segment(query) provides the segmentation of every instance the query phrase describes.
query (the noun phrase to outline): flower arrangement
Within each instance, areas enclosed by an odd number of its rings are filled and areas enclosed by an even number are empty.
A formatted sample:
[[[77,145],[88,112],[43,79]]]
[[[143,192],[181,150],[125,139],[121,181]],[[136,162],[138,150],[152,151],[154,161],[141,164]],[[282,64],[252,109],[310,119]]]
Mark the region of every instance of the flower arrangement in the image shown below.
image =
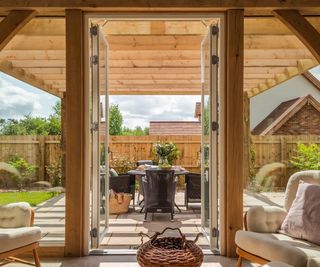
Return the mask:
[[[174,143],[170,142],[157,142],[157,143],[153,145],[153,153],[159,161],[159,165],[161,165],[160,163],[162,163],[172,165],[174,160],[178,159],[180,154],[180,152],[176,145]]]

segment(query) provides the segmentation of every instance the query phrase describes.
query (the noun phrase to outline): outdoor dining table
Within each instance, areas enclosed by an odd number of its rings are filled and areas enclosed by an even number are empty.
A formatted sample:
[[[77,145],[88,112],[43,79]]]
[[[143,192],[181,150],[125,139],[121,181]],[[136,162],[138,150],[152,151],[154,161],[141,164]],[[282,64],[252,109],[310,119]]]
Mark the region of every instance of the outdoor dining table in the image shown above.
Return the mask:
[[[141,177],[146,175],[146,171],[144,170],[140,170],[134,169],[136,170],[131,170],[126,173],[130,175],[140,176],[142,176]],[[174,176],[185,175],[189,173],[189,171],[185,170],[173,169],[174,171]],[[150,168],[147,170],[162,170],[159,168]],[[175,206],[181,213],[181,211],[177,204],[175,202]],[[142,208],[140,212],[142,212],[143,208]],[[142,201],[140,203],[144,201],[142,199]]]
[[[145,170],[141,171],[143,170],[131,170],[126,173],[132,175],[144,176],[146,175],[146,171]],[[181,175],[185,175],[189,173],[189,171],[185,170],[174,170],[174,175],[177,176]],[[161,169],[153,168],[148,169],[151,170],[159,170]]]

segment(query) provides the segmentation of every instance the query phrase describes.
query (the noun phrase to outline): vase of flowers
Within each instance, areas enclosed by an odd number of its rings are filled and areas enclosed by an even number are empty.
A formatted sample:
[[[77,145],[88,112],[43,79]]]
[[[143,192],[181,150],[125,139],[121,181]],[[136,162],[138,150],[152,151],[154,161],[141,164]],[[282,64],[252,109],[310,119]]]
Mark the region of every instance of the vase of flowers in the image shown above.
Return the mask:
[[[153,152],[156,157],[158,161],[159,166],[171,166],[172,165],[174,160],[178,158],[180,154],[180,152],[174,143],[170,142],[159,142],[153,145]]]

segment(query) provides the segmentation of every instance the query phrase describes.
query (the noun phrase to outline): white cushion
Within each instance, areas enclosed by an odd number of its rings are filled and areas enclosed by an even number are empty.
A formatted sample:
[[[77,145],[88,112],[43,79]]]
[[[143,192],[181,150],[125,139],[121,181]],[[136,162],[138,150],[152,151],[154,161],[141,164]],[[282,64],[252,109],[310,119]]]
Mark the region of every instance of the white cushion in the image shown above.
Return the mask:
[[[294,266],[290,265],[280,262],[270,262],[266,264],[261,267],[292,267]]]
[[[238,247],[250,253],[270,261],[277,261],[285,263],[292,265],[296,267],[320,267],[320,262],[312,260],[320,257],[320,247],[316,245],[309,242],[293,238],[282,234],[260,233],[245,231],[237,231],[235,241]],[[312,263],[314,265],[309,265]]]
[[[288,211],[290,208],[296,196],[296,194],[300,181],[303,181],[310,184],[320,184],[320,171],[318,170],[310,170],[308,171],[302,171],[294,173],[289,179],[286,189],[284,203],[284,208]]]
[[[21,247],[37,242],[41,239],[41,231],[40,227],[33,226],[33,227],[8,228],[0,228],[0,253],[5,252]]]
[[[277,207],[264,207],[261,206],[257,207],[253,207],[248,210],[247,215],[247,230],[250,231],[264,233],[274,233],[278,231],[279,230],[281,225],[287,214],[287,213],[284,209]]]
[[[13,203],[1,206],[0,207],[0,228],[10,228],[25,227],[30,226],[31,218],[31,208],[29,204],[25,202],[21,202],[17,203]]]

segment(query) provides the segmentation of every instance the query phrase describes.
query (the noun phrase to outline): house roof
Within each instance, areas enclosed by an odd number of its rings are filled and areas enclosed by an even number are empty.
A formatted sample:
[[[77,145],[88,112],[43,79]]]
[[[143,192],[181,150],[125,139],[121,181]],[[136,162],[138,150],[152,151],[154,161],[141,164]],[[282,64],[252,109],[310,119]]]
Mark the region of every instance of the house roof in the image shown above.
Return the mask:
[[[201,123],[197,121],[150,121],[149,134],[150,135],[201,135]]]
[[[304,78],[306,78],[314,87],[320,91],[320,81],[310,72],[308,71],[302,74]]]
[[[196,102],[195,108],[195,112],[194,117],[197,118],[201,117],[201,102]]]
[[[262,121],[253,129],[252,134],[257,135],[263,135],[272,134],[288,121],[292,116],[298,112],[301,108],[307,104],[311,104],[314,107],[320,112],[320,103],[310,95],[297,98],[287,101],[283,102],[276,108]]]

